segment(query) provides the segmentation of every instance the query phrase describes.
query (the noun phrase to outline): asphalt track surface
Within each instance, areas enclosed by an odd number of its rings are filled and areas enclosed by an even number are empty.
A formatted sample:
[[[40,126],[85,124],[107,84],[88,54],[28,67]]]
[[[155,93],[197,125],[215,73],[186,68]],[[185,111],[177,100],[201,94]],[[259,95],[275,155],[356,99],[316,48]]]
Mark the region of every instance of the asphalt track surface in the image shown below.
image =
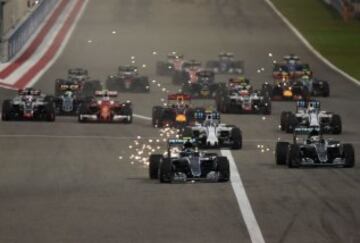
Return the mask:
[[[100,124],[78,124],[75,118],[58,118],[55,123],[25,122],[0,123],[0,242],[251,242],[230,183],[210,184],[205,183],[164,185],[148,180],[148,170],[136,161],[133,165],[128,157],[134,152],[127,147],[140,135],[144,137],[159,137],[159,131],[151,127],[149,121],[136,119],[132,125]],[[142,72],[157,80],[169,90],[176,91],[169,78],[155,76],[154,65],[156,60],[163,59],[168,51],[174,50],[203,61],[213,58],[222,50],[231,51],[246,61],[246,73],[253,81],[255,87],[270,78],[271,60],[269,52],[279,59],[283,54],[296,53],[312,65],[318,77],[331,81],[331,98],[322,99],[322,108],[342,114],[344,133],[338,139],[354,143],[357,158],[360,154],[359,135],[360,101],[359,88],[328,68],[312,55],[285,26],[262,0],[190,1],[91,0],[63,54],[35,86],[49,93],[53,93],[54,79],[65,76],[67,68],[78,66],[88,68],[93,77],[104,80],[107,75],[114,72],[119,64],[130,63],[130,56],[135,56],[136,63],[148,65]],[[244,136],[244,149],[232,152],[257,220],[266,242],[360,242],[360,213],[360,174],[358,165],[351,169],[328,168],[310,169],[291,169],[275,166],[273,151],[277,138],[291,138],[277,129],[281,110],[294,109],[294,103],[278,102],[273,104],[273,114],[264,120],[262,116],[252,115],[225,115],[223,121],[240,126]],[[149,116],[153,105],[158,104],[165,93],[153,84],[151,94],[124,94],[122,98],[132,100],[136,114]],[[13,92],[0,90],[1,99],[11,96]],[[258,69],[263,67],[266,71],[258,73]],[[264,145],[264,153],[257,145]]]

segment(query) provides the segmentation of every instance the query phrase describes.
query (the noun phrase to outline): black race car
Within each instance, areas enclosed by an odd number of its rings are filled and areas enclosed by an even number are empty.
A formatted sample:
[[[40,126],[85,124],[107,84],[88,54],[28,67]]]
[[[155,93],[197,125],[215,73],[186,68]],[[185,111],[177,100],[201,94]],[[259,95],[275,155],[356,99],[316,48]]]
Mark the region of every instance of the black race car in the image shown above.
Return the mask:
[[[121,91],[144,92],[146,93],[150,91],[150,84],[147,76],[140,76],[138,72],[138,68],[135,66],[127,65],[123,65],[125,66],[120,66],[118,69],[118,73],[115,75],[110,75],[107,80],[106,83],[107,88],[112,90]]]
[[[354,149],[352,144],[346,144],[330,139],[325,139],[322,134],[319,127],[310,127],[308,128],[296,128],[294,131],[294,136],[293,143],[285,142],[277,142],[275,154],[276,164],[281,165],[286,165],[291,168],[297,168],[301,166],[331,166],[354,167],[355,161],[355,156]],[[300,142],[299,141],[298,134],[307,134],[307,138]]]
[[[201,152],[197,150],[195,141],[188,139],[169,139],[167,155],[165,156],[161,154],[151,154],[149,160],[149,171],[150,179],[159,179],[161,183],[183,182],[197,180],[201,180],[213,182],[227,182],[230,178],[230,168],[228,159],[215,153],[211,153]]]
[[[206,66],[207,68],[212,70],[216,73],[223,74],[243,74],[244,72],[244,62],[242,61],[235,60],[234,54],[232,53],[227,52],[223,52],[219,54],[218,59],[219,60],[212,60],[207,62]]]
[[[42,94],[40,90],[36,90],[31,88],[27,88],[22,90],[19,90],[17,95],[12,99],[7,99],[3,101],[2,108],[2,120],[5,121],[48,121],[50,122],[55,121],[55,106],[53,97],[46,95]]]
[[[195,73],[196,78],[192,81],[188,81],[188,82],[183,84],[182,88],[182,92],[188,94],[192,96],[192,98],[214,98],[218,89],[220,85],[220,84],[215,82],[215,74],[213,71],[209,70],[202,70]]]
[[[152,110],[152,125],[155,127],[167,127],[165,126],[174,127],[183,127],[187,125],[195,124],[196,121],[202,121],[202,119],[205,119],[205,115],[202,116],[199,114],[205,114],[205,109],[201,107],[191,107],[191,98],[189,95],[181,93],[174,94],[168,95],[167,103],[163,106],[154,106]]]

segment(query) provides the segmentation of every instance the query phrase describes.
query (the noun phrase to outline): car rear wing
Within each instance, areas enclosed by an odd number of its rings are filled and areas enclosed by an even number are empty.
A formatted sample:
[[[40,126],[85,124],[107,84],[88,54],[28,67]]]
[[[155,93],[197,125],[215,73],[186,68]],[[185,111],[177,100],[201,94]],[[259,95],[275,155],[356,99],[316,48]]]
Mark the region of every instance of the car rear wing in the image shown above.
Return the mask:
[[[180,102],[187,101],[191,101],[191,96],[183,93],[175,93],[177,94],[172,94],[168,95],[168,101],[176,101]]]
[[[95,91],[95,96],[98,97],[102,97],[107,96],[112,97],[116,97],[118,96],[118,92],[116,91],[108,91],[104,90],[106,91]]]
[[[299,61],[300,59],[298,56],[294,55],[287,55],[282,58],[287,61],[292,60]]]
[[[320,101],[316,100],[301,100],[296,102],[298,103],[296,104],[298,109],[300,108],[301,109],[305,109],[309,107],[315,108],[316,109],[320,109]]]
[[[296,127],[294,130],[293,135],[294,143],[296,143],[297,139],[296,140],[297,136],[302,135],[307,135],[314,134],[321,135],[321,129],[318,125],[317,127]]]
[[[41,95],[41,91],[40,90],[32,89],[28,90],[30,89],[19,89],[18,92],[19,95],[26,95],[39,96]]]
[[[59,90],[65,91],[67,90],[76,91],[80,89],[80,85],[78,84],[60,84],[59,88],[61,89]]]

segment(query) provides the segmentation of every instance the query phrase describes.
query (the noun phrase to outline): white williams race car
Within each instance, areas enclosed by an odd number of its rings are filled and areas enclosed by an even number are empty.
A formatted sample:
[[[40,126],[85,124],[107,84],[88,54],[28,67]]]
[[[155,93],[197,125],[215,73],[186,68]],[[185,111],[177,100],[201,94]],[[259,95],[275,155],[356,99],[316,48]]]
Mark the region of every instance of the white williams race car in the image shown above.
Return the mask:
[[[320,110],[320,102],[316,100],[311,100],[309,101],[297,101],[296,113],[290,112],[282,112],[281,117],[281,129],[288,133],[292,133],[296,127],[320,127],[322,132],[323,133],[340,134],[342,131],[342,124],[340,115],[325,111]]]
[[[184,137],[190,137],[196,140],[199,147],[229,147],[233,149],[242,149],[242,133],[240,129],[236,126],[228,125],[220,123],[220,114],[217,112],[205,112],[205,119],[203,123],[197,123],[193,126],[189,126],[184,128],[182,135]],[[198,113],[198,115],[204,115],[204,113]]]

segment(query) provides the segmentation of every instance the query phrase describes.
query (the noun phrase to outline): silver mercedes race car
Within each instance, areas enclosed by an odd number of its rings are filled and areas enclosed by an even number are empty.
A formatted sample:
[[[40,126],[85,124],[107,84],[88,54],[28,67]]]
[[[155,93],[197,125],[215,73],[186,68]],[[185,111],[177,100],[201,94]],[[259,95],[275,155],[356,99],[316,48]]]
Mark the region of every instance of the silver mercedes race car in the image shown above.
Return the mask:
[[[325,139],[322,134],[319,127],[313,127],[305,128],[303,127],[294,129],[294,134],[293,143],[285,142],[277,142],[275,154],[276,164],[281,165],[286,165],[291,168],[297,168],[301,166],[331,166],[348,167],[346,168],[354,167],[355,161],[355,156],[354,149],[352,144],[344,143],[329,138]],[[303,134],[307,134],[306,138],[302,140],[297,136]]]
[[[197,180],[213,182],[225,182],[230,180],[230,171],[228,159],[215,153],[210,153],[199,151],[196,146],[196,140],[185,139],[168,139],[168,148],[167,155],[165,156],[161,154],[151,154],[149,160],[149,175],[151,179],[159,179],[161,183],[183,182]]]

